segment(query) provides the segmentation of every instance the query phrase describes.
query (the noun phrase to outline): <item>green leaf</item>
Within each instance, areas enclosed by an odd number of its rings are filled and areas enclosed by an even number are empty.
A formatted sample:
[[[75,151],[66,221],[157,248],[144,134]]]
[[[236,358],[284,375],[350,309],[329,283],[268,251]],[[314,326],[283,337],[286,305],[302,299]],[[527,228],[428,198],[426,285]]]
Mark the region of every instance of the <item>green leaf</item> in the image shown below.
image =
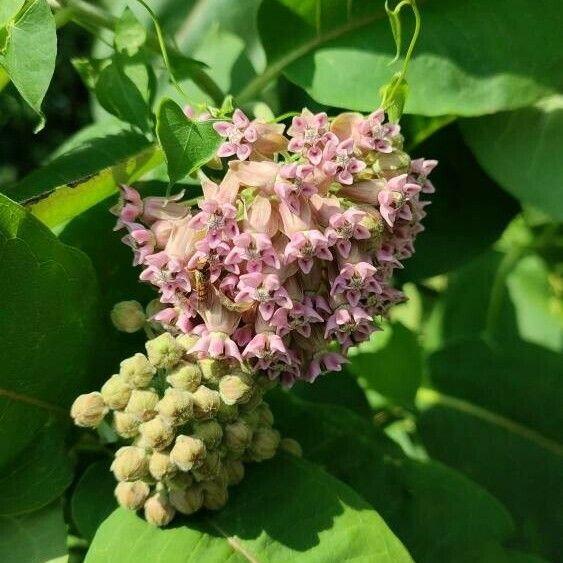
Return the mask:
[[[506,112],[495,115],[462,121],[462,130],[467,142],[483,167],[503,188],[523,202],[527,203],[558,219],[563,221],[563,162],[560,156],[563,149],[563,95],[556,95],[539,101],[536,105],[511,112]]]
[[[431,356],[429,364],[432,382],[438,391],[424,390],[419,397],[419,405],[424,410],[418,425],[429,454],[460,470],[495,494],[511,511],[518,525],[514,546],[554,559],[562,552],[561,529],[563,517],[559,511],[545,508],[563,504],[563,488],[560,477],[563,470],[563,446],[560,442],[563,428],[561,416],[563,360],[561,356],[536,346],[523,343],[509,347],[492,349],[482,342],[469,340],[451,346]]]
[[[48,229],[21,207],[4,196],[0,196],[0,289],[2,296],[2,306],[0,310],[0,325],[10,330],[3,330],[0,345],[0,410],[3,414],[0,429],[0,466],[4,465],[21,453],[52,415],[68,417],[67,410],[75,397],[88,386],[87,375],[95,350],[94,341],[98,327],[98,290],[90,261],[82,252],[60,243]]]
[[[422,462],[408,459],[395,443],[391,441],[366,418],[359,417],[350,411],[334,405],[315,404],[299,400],[286,393],[277,393],[269,396],[276,420],[276,424],[285,435],[295,437],[302,445],[305,458],[320,464],[337,477],[352,487],[372,504],[409,550],[417,562],[437,562],[451,563],[483,561],[471,555],[491,544],[504,551],[501,545],[512,532],[512,522],[505,508],[493,497],[480,487],[459,473],[434,461]]]
[[[120,19],[116,22],[115,31],[114,43],[117,51],[122,51],[131,56],[137,53],[146,40],[147,33],[145,28],[139,21],[129,7],[126,7]]]
[[[0,65],[5,68],[10,78],[23,98],[40,117],[40,122],[36,128],[36,132],[43,128],[45,120],[41,110],[41,104],[48,88],[54,71],[57,49],[55,21],[46,0],[32,0],[23,11],[21,11],[15,21],[9,25],[7,43],[3,51],[0,55]]]
[[[456,125],[456,123],[440,130],[417,147],[412,157],[436,158],[440,162],[430,177],[437,191],[428,198],[432,203],[426,210],[428,215],[423,221],[426,230],[417,237],[414,256],[405,262],[405,270],[400,272],[400,281],[423,279],[455,268],[487,249],[500,235],[518,209],[516,202],[502,191],[481,169],[465,145]]]
[[[0,28],[1,28],[9,24],[12,19],[16,16],[24,4],[25,0],[4,0],[0,5]]]
[[[30,209],[32,213],[48,225],[52,227],[59,225],[78,215],[117,191],[117,186],[121,183],[130,183],[140,178],[143,174],[161,164],[163,157],[157,146],[150,144],[144,136],[134,132],[101,123],[87,128],[81,132],[63,147],[69,151],[58,155],[42,168],[28,175],[10,191],[9,195]]]
[[[525,106],[561,87],[563,47],[559,37],[563,19],[558,0],[531,3],[524,0],[497,0],[492,11],[489,0],[474,0],[470,2],[453,2],[449,0],[437,0],[421,6],[422,30],[407,76],[411,91],[406,107],[406,112],[427,115],[478,115]],[[315,100],[330,106],[369,111],[379,106],[379,88],[389,80],[402,61],[395,67],[388,67],[394,55],[394,41],[389,29],[383,2],[352,2],[345,0],[326,2],[295,0],[264,0],[259,11],[258,26],[269,64],[262,75],[240,94],[244,101],[258,96],[267,83],[282,73],[293,82],[306,89]],[[292,30],[286,34],[279,30]]]
[[[45,506],[62,494],[72,481],[73,473],[69,457],[65,449],[64,439],[67,425],[58,421],[54,423],[47,423],[33,438],[30,444],[14,459],[8,464],[0,468],[0,494],[2,498],[2,504],[0,508],[0,516],[19,514],[36,510]]]
[[[156,131],[158,138],[166,159],[170,181],[172,185],[195,171],[213,158],[221,142],[220,138],[213,128],[211,121],[201,122],[194,121],[186,117],[181,108],[172,99],[164,99],[160,105],[158,112]]]
[[[100,525],[112,512],[117,505],[113,494],[116,484],[115,478],[110,471],[110,462],[100,461],[89,466],[78,482],[71,498],[71,509],[72,519],[82,537],[89,541],[93,539],[97,529]]]
[[[229,503],[220,512],[204,514],[179,521],[167,529],[159,529],[151,526],[134,513],[121,509],[116,510],[99,528],[86,558],[87,563],[99,563],[119,560],[123,562],[158,559],[165,560],[169,563],[184,562],[188,559],[215,562],[230,560],[239,561],[321,561],[368,560],[380,562],[399,563],[412,561],[405,549],[374,510],[350,488],[312,464],[285,454],[265,463],[251,465],[243,482],[233,489]]]
[[[369,341],[358,346],[351,358],[350,370],[359,380],[361,385],[367,390],[373,390],[397,403],[409,407],[414,405],[414,398],[422,378],[422,355],[417,335],[398,322],[385,327],[382,333],[376,332]]]
[[[62,507],[60,503],[56,503],[35,512],[15,517],[0,517],[0,560],[11,563],[44,563],[50,560],[67,555],[66,540],[67,534],[64,520]]]

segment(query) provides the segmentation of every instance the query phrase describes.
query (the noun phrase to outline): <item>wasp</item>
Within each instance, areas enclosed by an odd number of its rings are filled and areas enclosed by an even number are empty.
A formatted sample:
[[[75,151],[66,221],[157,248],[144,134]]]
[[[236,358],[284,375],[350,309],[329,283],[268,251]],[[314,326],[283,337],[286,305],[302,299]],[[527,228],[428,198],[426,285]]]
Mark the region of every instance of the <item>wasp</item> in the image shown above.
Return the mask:
[[[210,285],[211,267],[208,259],[202,257],[198,262],[193,273],[194,277],[194,283],[197,301],[199,306],[206,305],[208,304],[211,284]]]

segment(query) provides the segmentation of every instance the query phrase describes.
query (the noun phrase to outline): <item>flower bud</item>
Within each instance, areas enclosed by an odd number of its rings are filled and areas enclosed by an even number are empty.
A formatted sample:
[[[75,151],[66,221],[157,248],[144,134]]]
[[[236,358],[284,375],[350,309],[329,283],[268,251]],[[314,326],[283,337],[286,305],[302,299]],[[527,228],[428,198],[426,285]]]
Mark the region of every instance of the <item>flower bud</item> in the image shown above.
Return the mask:
[[[102,395],[98,392],[93,392],[88,394],[84,394],[77,397],[72,406],[70,412],[72,418],[77,426],[94,428],[100,424],[108,410],[104,402]]]
[[[113,414],[113,425],[115,430],[118,435],[124,438],[134,438],[138,433],[141,422],[139,418],[134,414],[115,411]]]
[[[183,471],[188,471],[201,463],[206,454],[206,450],[205,445],[202,440],[188,436],[180,435],[176,439],[175,444],[170,453],[170,459],[177,467]]]
[[[192,472],[178,471],[170,477],[165,477],[164,481],[169,491],[180,490],[185,490],[193,485],[194,479],[191,473]]]
[[[194,411],[195,418],[200,420],[213,418],[219,409],[221,401],[219,393],[202,385],[193,393]]]
[[[147,522],[153,525],[161,527],[167,525],[173,518],[175,514],[175,510],[164,492],[158,492],[147,500],[144,505],[144,512]]]
[[[215,451],[212,451],[207,453],[201,464],[196,468],[192,469],[192,472],[197,481],[205,481],[216,477],[220,473],[222,465],[219,452]]]
[[[238,419],[239,413],[239,408],[235,405],[226,405],[222,400],[219,409],[216,416],[218,421],[222,423],[234,422]]]
[[[242,455],[251,442],[253,433],[250,427],[244,421],[239,421],[232,423],[225,426],[224,435],[224,444],[232,455],[237,456]]]
[[[202,375],[203,380],[214,385],[217,385],[222,377],[228,373],[228,365],[225,361],[209,358],[202,358],[198,360],[198,362]]]
[[[253,461],[262,461],[272,458],[275,454],[280,441],[280,434],[275,430],[267,427],[263,427],[258,429],[254,432],[251,444],[248,450],[250,457]]]
[[[135,415],[143,421],[148,421],[156,415],[156,406],[159,400],[158,394],[152,390],[140,390],[134,389],[132,393],[127,405],[125,408],[125,412]]]
[[[168,388],[164,396],[157,405],[157,409],[161,416],[174,426],[182,425],[192,419],[193,415],[193,401],[191,393],[180,389]]]
[[[119,410],[124,409],[129,400],[132,391],[130,385],[129,386],[121,375],[114,375],[102,386],[101,393],[105,404],[112,409]]]
[[[243,462],[237,459],[228,459],[223,461],[223,466],[226,472],[228,483],[228,485],[235,485],[241,482],[244,478],[245,470]]]
[[[197,363],[181,362],[170,372],[166,379],[171,386],[175,388],[191,392],[196,391],[201,382],[201,371]]]
[[[225,404],[230,405],[241,403],[246,403],[252,396],[254,388],[252,380],[249,376],[241,372],[240,373],[223,376],[219,383],[219,392],[222,400]]]
[[[197,512],[203,506],[203,491],[200,485],[196,485],[183,490],[175,490],[170,492],[170,503],[181,513],[187,515]]]
[[[203,496],[204,497],[203,506],[210,510],[218,510],[224,507],[228,500],[228,491],[226,487],[220,483],[217,483],[213,481],[206,481],[203,486],[204,491]]]
[[[180,346],[184,349],[185,353],[189,352],[197,342],[199,339],[199,337],[195,335],[182,334],[178,336],[177,335],[176,340]]]
[[[127,383],[134,387],[141,388],[145,387],[149,385],[156,371],[144,354],[136,353],[135,355],[122,361],[120,364],[120,374]]]
[[[221,426],[216,420],[208,420],[210,421],[205,421],[194,424],[194,429],[193,436],[203,441],[207,449],[210,450],[218,447],[221,442],[223,435],[223,431]]]
[[[264,401],[256,407],[255,411],[258,417],[258,422],[263,425],[272,426],[274,422],[274,417],[268,405]]]
[[[410,158],[408,154],[400,150],[395,150],[390,153],[377,153],[377,157],[372,165],[372,169],[376,174],[378,176],[388,180],[392,178],[409,172],[410,168]]]
[[[174,431],[171,425],[160,416],[156,416],[156,417],[140,425],[139,430],[141,437],[142,446],[156,450],[160,450],[168,446],[174,440]]]
[[[116,452],[116,456],[111,465],[111,469],[118,481],[135,481],[146,477],[148,470],[148,459],[143,449],[135,446],[127,446],[120,449]]]
[[[151,455],[149,461],[149,472],[157,481],[161,481],[166,478],[170,478],[176,474],[177,468],[171,461],[168,453],[155,451]]]
[[[297,457],[302,457],[303,454],[301,446],[296,440],[289,438],[282,438],[279,444],[279,448]]]
[[[110,313],[111,320],[116,329],[128,333],[133,333],[138,331],[143,328],[146,318],[143,308],[139,302],[133,300],[131,301],[123,301],[115,304]]]
[[[174,337],[170,333],[166,332],[151,340],[147,341],[145,345],[150,363],[157,368],[171,368],[177,364],[185,353],[185,351],[181,345],[177,343]]]
[[[245,403],[241,404],[241,410],[244,412],[250,412],[255,410],[257,406],[261,404],[263,395],[263,392],[259,388],[255,387],[249,399]]]
[[[137,510],[141,508],[146,500],[150,493],[150,488],[147,483],[138,480],[138,481],[127,482],[123,481],[118,483],[115,489],[114,493],[118,502],[121,506],[130,510]]]

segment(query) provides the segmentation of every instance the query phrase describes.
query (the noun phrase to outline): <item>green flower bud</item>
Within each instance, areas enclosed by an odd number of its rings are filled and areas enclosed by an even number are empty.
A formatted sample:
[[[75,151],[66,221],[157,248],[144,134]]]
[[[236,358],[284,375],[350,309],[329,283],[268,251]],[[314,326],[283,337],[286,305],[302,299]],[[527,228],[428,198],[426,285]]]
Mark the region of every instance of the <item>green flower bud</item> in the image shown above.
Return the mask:
[[[165,420],[160,416],[156,416],[156,417],[140,425],[139,430],[141,437],[141,442],[144,447],[151,448],[155,450],[161,450],[165,448],[173,441],[175,433],[173,427]]]
[[[105,383],[101,389],[101,393],[104,401],[109,408],[116,410],[120,410],[126,407],[129,400],[132,390],[130,386],[121,375],[114,375]]]
[[[258,417],[259,424],[268,426],[272,426],[274,422],[274,417],[268,405],[264,401],[256,407],[255,411]]]
[[[262,461],[272,458],[275,454],[280,441],[280,434],[275,430],[268,427],[263,427],[257,429],[254,433],[248,452],[250,457],[253,461]]]
[[[408,173],[410,169],[410,158],[408,154],[400,150],[395,150],[390,153],[377,153],[377,157],[372,165],[372,169],[376,174],[378,176],[389,180],[394,177],[403,174]]]
[[[189,352],[197,342],[200,338],[198,336],[185,334],[182,334],[178,336],[177,335],[176,340],[181,347],[183,348],[186,353],[190,353]]]
[[[182,490],[170,491],[170,501],[175,508],[182,514],[189,515],[198,511],[203,506],[203,489],[198,485]]]
[[[191,393],[179,389],[167,388],[164,396],[157,405],[157,409],[161,416],[167,420],[171,424],[176,426],[184,424],[193,418],[193,401]]]
[[[223,376],[219,383],[219,392],[222,400],[226,405],[231,405],[248,402],[252,395],[254,390],[254,386],[251,377],[241,372],[240,373]]]
[[[150,497],[144,504],[144,509],[145,519],[151,524],[159,527],[166,526],[173,518],[175,514],[175,510],[165,493],[161,491]]]
[[[218,447],[223,437],[223,430],[220,424],[214,420],[210,420],[208,421],[199,422],[194,424],[194,429],[193,436],[203,441],[208,450],[214,449]]]
[[[98,391],[78,396],[72,405],[70,412],[75,424],[82,427],[97,427],[102,421],[108,409],[104,402],[102,395]]]
[[[122,361],[120,364],[120,374],[127,383],[134,387],[141,388],[145,387],[149,385],[156,371],[144,354],[136,353],[135,355]]]
[[[247,413],[245,412],[250,412],[255,410],[262,402],[263,392],[259,388],[255,387],[252,394],[248,400],[243,404],[241,404],[241,411]]]
[[[171,386],[175,388],[191,392],[195,392],[201,383],[201,371],[197,363],[181,362],[170,372],[166,379]]]
[[[220,453],[216,451],[207,452],[207,454],[200,465],[196,468],[191,469],[194,476],[198,481],[205,481],[217,477],[221,470],[222,466]]]
[[[237,459],[227,459],[223,461],[223,466],[226,472],[228,485],[235,485],[241,482],[244,478],[245,470],[243,462]]]
[[[149,473],[158,481],[173,477],[177,473],[177,468],[171,461],[168,453],[155,451],[151,455],[149,461]]]
[[[139,418],[134,414],[117,411],[113,412],[113,425],[115,430],[118,435],[124,438],[134,438],[138,433],[141,422]]]
[[[153,418],[156,414],[156,406],[159,400],[158,394],[152,390],[140,390],[134,389],[132,393],[127,405],[125,408],[125,412],[135,415],[143,421],[147,421]]]
[[[251,443],[253,434],[251,429],[244,421],[236,421],[236,422],[226,425],[224,431],[224,444],[231,454],[235,456],[241,456]]]
[[[164,478],[164,482],[169,490],[169,491],[180,490],[185,490],[193,484],[194,480],[191,472],[177,471],[173,476]]]
[[[226,423],[233,422],[237,420],[239,416],[239,408],[235,405],[226,405],[222,400],[219,409],[216,416],[218,421],[222,423]]]
[[[224,507],[228,500],[228,490],[223,484],[212,481],[208,481],[203,484],[204,496],[203,506],[210,510],[218,510]]]
[[[198,364],[201,370],[203,380],[213,385],[217,385],[222,377],[228,373],[228,365],[225,361],[208,358],[203,358],[198,360]]]
[[[250,428],[254,428],[259,425],[260,421],[260,417],[256,409],[252,410],[245,409],[245,411],[240,415],[240,419],[247,424]]]
[[[121,506],[130,510],[137,510],[141,508],[146,500],[150,493],[150,488],[147,483],[137,480],[139,481],[125,482],[119,482],[115,489],[114,493],[118,502]]]
[[[282,438],[279,444],[279,448],[297,457],[302,457],[303,454],[301,446],[296,440],[289,438]]]
[[[180,435],[176,439],[175,444],[170,453],[170,459],[177,467],[183,471],[190,471],[193,467],[201,464],[206,454],[206,450],[205,445],[202,440],[188,436]]]
[[[145,313],[140,303],[133,300],[131,301],[123,301],[115,304],[111,311],[110,316],[112,322],[116,329],[128,333],[133,333],[138,331],[143,328],[146,320]]]
[[[202,385],[193,393],[194,407],[194,414],[196,419],[200,420],[213,418],[216,414],[220,406],[221,401],[219,393]]]
[[[264,393],[274,388],[277,384],[276,380],[273,380],[266,376],[260,373],[254,375],[254,381],[258,388]]]
[[[151,320],[155,315],[166,307],[159,299],[152,299],[147,305],[145,309],[146,321],[149,327],[154,333],[158,333],[162,331],[162,325],[159,321]]]
[[[143,449],[135,446],[127,446],[119,449],[116,453],[116,456],[110,468],[118,481],[134,481],[145,478],[148,472],[148,458]]]
[[[178,344],[173,336],[170,333],[166,332],[151,340],[147,341],[145,345],[150,363],[157,368],[172,368],[177,364],[185,353],[184,348]]]

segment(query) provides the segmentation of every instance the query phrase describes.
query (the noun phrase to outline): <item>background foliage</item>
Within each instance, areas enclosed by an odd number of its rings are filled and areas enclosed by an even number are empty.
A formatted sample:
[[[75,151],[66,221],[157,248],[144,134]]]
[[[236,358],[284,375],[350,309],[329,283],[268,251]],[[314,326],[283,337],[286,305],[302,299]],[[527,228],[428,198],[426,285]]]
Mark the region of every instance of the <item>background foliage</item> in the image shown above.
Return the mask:
[[[73,398],[107,378],[123,357],[141,349],[143,337],[118,333],[109,322],[109,309],[120,299],[150,300],[150,290],[140,284],[107,214],[119,182],[142,180],[145,193],[164,193],[169,177],[199,195],[189,176],[215,150],[203,127],[185,121],[177,104],[220,101],[229,92],[246,111],[276,116],[305,106],[334,113],[339,109],[370,110],[379,103],[379,89],[398,67],[390,66],[394,47],[382,0],[150,0],[168,43],[169,64],[180,88],[170,82],[150,16],[138,2],[110,1],[89,4],[79,0],[3,0],[0,8],[0,231],[1,346],[0,401],[0,560],[14,562],[89,561],[189,560],[316,561],[390,561],[534,563],[559,560],[563,551],[563,434],[563,158],[563,11],[558,0],[472,0],[420,2],[424,28],[408,74],[410,94],[401,124],[411,154],[440,159],[433,179],[437,189],[417,251],[397,281],[411,299],[396,309],[385,331],[355,350],[347,370],[272,396],[278,428],[303,444],[304,460],[283,456],[254,468],[223,512],[190,518],[162,531],[115,507],[107,466],[109,449],[92,434],[70,430],[66,413]]]

